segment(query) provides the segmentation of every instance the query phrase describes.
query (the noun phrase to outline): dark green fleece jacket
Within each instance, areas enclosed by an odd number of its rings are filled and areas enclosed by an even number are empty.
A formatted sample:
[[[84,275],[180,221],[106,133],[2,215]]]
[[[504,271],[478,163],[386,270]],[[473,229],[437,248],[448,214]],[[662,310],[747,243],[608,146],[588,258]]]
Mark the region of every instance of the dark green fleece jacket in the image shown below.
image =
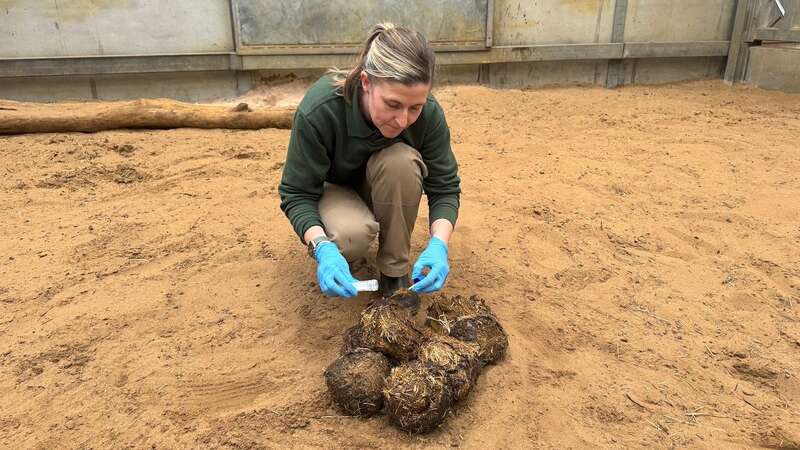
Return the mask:
[[[335,93],[330,77],[326,75],[319,79],[308,91],[298,107],[294,119],[287,156],[279,189],[281,208],[289,219],[301,240],[306,230],[315,225],[323,226],[318,211],[318,202],[323,192],[323,182],[328,182],[358,188],[364,179],[367,161],[372,154],[397,142],[404,142],[419,151],[428,170],[428,176],[423,179],[423,189],[428,199],[430,223],[440,218],[445,218],[455,225],[458,213],[460,189],[457,162],[451,148],[449,130],[441,107],[433,96],[429,95],[418,120],[394,139],[384,138],[379,130],[365,120],[360,111],[358,99],[361,91],[357,90],[350,104],[346,103],[343,97]]]

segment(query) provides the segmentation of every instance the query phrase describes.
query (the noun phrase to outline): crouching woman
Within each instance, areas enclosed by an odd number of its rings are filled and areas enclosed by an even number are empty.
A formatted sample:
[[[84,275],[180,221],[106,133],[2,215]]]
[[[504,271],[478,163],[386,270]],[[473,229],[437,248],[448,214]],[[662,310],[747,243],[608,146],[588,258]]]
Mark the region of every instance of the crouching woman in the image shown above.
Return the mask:
[[[442,289],[449,272],[448,245],[459,210],[460,182],[457,163],[451,148],[449,129],[442,109],[431,94],[435,68],[435,56],[428,41],[418,32],[384,23],[375,26],[364,43],[356,66],[348,71],[332,70],[316,82],[305,95],[296,112],[279,190],[282,209],[316,261],[319,287],[326,296],[351,297],[357,294],[348,263],[364,256],[373,240],[378,237],[377,265],[380,272],[380,290],[385,297],[407,287],[413,293],[429,293]],[[409,273],[411,237],[424,191],[429,209],[430,240]],[[410,301],[418,303],[418,296],[412,295]]]

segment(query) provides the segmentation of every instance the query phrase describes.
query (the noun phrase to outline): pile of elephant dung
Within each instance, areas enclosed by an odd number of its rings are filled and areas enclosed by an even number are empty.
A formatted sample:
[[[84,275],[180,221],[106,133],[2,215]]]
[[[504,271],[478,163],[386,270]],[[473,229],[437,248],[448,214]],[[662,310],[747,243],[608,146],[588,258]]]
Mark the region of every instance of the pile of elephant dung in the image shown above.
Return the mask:
[[[507,350],[508,342],[505,332],[483,299],[474,296],[467,298],[459,296],[449,297],[442,295],[433,298],[427,312],[427,318],[422,329],[416,327],[405,308],[393,302],[377,304],[365,309],[358,324],[345,332],[342,353],[325,371],[325,379],[334,402],[346,415],[369,416],[384,410],[391,421],[404,430],[416,433],[429,432],[442,423],[454,405],[467,397],[484,366],[499,361]]]

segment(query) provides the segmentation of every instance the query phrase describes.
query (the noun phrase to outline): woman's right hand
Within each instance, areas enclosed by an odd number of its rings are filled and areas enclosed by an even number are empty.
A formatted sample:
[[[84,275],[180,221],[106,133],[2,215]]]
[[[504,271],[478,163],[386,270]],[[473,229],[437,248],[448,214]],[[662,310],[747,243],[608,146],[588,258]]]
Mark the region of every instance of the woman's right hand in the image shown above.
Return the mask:
[[[335,243],[328,241],[319,244],[314,251],[314,256],[318,263],[317,271],[317,275],[320,288],[323,294],[330,297],[355,297],[358,293],[353,283],[357,281],[351,274],[348,263],[339,250]]]

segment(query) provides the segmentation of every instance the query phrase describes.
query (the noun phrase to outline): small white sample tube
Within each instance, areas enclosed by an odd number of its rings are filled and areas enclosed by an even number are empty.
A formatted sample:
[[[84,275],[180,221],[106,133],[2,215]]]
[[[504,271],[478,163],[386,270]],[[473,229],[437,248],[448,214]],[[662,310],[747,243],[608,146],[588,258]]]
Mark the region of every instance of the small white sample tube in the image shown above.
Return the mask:
[[[362,292],[371,292],[379,290],[378,280],[374,279],[369,280],[359,281],[354,282],[353,284],[357,291]]]

